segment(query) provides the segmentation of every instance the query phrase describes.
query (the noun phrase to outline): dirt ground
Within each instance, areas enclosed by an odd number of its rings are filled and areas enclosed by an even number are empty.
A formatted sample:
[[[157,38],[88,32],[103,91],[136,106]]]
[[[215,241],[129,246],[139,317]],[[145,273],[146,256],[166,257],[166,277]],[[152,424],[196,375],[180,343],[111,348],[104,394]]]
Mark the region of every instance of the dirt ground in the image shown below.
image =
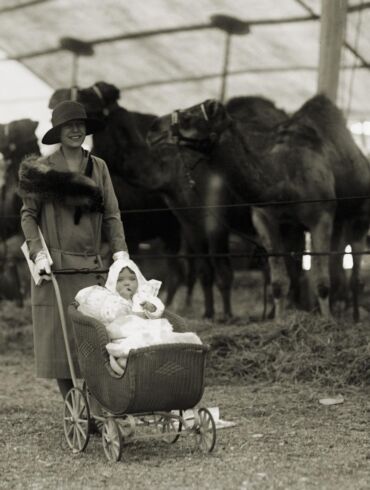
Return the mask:
[[[316,489],[325,490],[370,489],[369,387],[366,380],[358,385],[346,383],[340,371],[340,363],[348,362],[358,352],[365,365],[355,371],[361,376],[368,371],[370,322],[367,316],[356,330],[349,322],[342,335],[346,342],[340,343],[341,328],[319,324],[315,332],[303,332],[316,326],[306,320],[300,331],[294,330],[294,342],[286,331],[281,339],[275,339],[265,347],[255,342],[258,325],[248,330],[253,318],[259,318],[261,312],[260,287],[248,289],[248,303],[244,300],[250,279],[239,278],[239,286],[234,295],[235,310],[239,318],[234,325],[212,324],[200,320],[201,296],[196,293],[195,309],[187,311],[183,308],[181,294],[175,308],[192,318],[190,325],[209,341],[214,331],[220,344],[220,332],[229,333],[231,348],[233,339],[243,340],[242,332],[255,337],[246,337],[251,346],[248,358],[239,358],[254,368],[254,382],[232,376],[227,367],[232,364],[221,357],[210,359],[205,392],[201,405],[220,408],[221,419],[236,422],[236,427],[218,430],[214,453],[204,455],[200,453],[192,436],[180,438],[175,444],[169,445],[157,439],[129,442],[124,447],[120,463],[107,463],[100,436],[92,436],[84,453],[73,454],[67,446],[63,432],[62,413],[63,403],[53,381],[35,379],[33,360],[29,305],[19,310],[9,303],[3,304],[0,313],[0,489],[132,489],[185,490],[190,489],[287,490]],[[260,379],[271,379],[263,373],[267,348],[269,356],[275,356],[275,367],[292,365],[294,356],[299,356],[295,363],[316,363],[316,370],[327,370],[309,382],[297,382],[289,370],[275,382],[258,381],[258,368],[261,372]],[[343,403],[327,406],[320,404],[319,399],[343,395]],[[270,324],[261,324],[261,335],[270,328]],[[350,345],[350,338],[357,338],[360,334],[360,340]],[[223,376],[215,368],[218,359]],[[239,337],[232,336],[236,330]]]
[[[182,438],[172,446],[157,440],[148,440],[125,445],[121,463],[108,463],[104,454],[100,437],[93,436],[84,453],[73,455],[66,446],[62,426],[62,402],[52,382],[34,379],[32,357],[28,354],[21,357],[2,355],[0,373],[2,380],[0,442],[2,456],[0,464],[0,488],[5,489],[99,489],[103,488],[152,489],[264,489],[370,489],[370,453],[368,427],[369,411],[369,394],[359,389],[341,390],[344,403],[331,406],[320,405],[319,399],[339,394],[309,385],[295,386],[291,384],[212,386],[207,387],[202,402],[205,406],[219,406],[222,419],[236,422],[236,427],[217,430],[217,444],[213,453],[203,456],[197,448],[193,437]]]

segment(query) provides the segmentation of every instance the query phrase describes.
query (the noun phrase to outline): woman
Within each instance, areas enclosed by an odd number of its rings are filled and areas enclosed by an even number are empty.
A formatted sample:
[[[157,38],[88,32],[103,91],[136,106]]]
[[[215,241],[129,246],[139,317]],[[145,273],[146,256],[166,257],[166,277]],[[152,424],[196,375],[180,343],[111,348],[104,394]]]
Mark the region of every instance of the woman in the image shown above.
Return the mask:
[[[49,145],[60,143],[60,148],[48,157],[30,157],[22,162],[19,173],[21,194],[23,201],[21,212],[21,224],[29,249],[31,259],[35,261],[36,270],[50,273],[51,268],[40,242],[38,226],[43,235],[53,261],[52,269],[101,269],[103,265],[100,255],[102,231],[110,245],[114,259],[129,257],[118,205],[107,166],[104,161],[92,155],[81,147],[86,136],[103,128],[99,120],[88,119],[83,105],[73,101],[64,101],[57,105],[52,114],[52,128],[43,136],[42,143]],[[54,290],[48,275],[39,286],[32,285],[32,313],[37,377],[56,378],[62,397],[66,396],[72,384]],[[57,279],[61,292],[75,369],[78,378],[79,370],[71,325],[67,315],[67,308],[80,289],[98,283],[103,285],[104,277],[93,274],[59,275]]]

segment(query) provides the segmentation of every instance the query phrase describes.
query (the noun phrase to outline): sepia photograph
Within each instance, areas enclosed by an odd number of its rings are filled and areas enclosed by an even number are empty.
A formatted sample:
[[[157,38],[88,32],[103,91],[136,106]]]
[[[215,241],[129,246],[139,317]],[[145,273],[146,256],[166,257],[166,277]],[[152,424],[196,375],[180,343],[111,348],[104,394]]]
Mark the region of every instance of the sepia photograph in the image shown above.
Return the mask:
[[[357,0],[0,0],[0,490],[312,490],[370,490],[370,28],[370,2]]]

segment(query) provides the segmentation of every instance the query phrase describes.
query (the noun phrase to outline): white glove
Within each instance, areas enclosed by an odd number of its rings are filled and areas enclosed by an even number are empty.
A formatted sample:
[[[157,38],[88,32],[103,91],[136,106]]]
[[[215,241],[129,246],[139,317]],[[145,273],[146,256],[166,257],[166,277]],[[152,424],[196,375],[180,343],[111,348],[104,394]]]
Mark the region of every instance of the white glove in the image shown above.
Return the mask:
[[[129,260],[129,253],[126,251],[118,251],[113,254],[113,259],[114,261],[119,260]]]
[[[50,275],[51,271],[51,269],[49,261],[47,258],[46,254],[44,251],[40,251],[36,256],[35,261],[35,266],[36,272],[40,275],[41,281],[46,280],[50,281],[51,279]],[[41,275],[41,272],[45,273]]]

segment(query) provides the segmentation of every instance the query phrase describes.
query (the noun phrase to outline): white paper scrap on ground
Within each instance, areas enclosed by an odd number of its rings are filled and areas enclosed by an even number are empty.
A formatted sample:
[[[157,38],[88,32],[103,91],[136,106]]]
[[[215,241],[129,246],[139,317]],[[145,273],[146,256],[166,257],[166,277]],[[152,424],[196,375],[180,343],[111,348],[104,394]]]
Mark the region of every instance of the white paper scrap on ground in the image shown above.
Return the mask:
[[[339,395],[339,396],[332,398],[324,398],[319,400],[319,402],[320,404],[328,406],[333,405],[340,404],[344,403],[344,399],[342,395]]]

